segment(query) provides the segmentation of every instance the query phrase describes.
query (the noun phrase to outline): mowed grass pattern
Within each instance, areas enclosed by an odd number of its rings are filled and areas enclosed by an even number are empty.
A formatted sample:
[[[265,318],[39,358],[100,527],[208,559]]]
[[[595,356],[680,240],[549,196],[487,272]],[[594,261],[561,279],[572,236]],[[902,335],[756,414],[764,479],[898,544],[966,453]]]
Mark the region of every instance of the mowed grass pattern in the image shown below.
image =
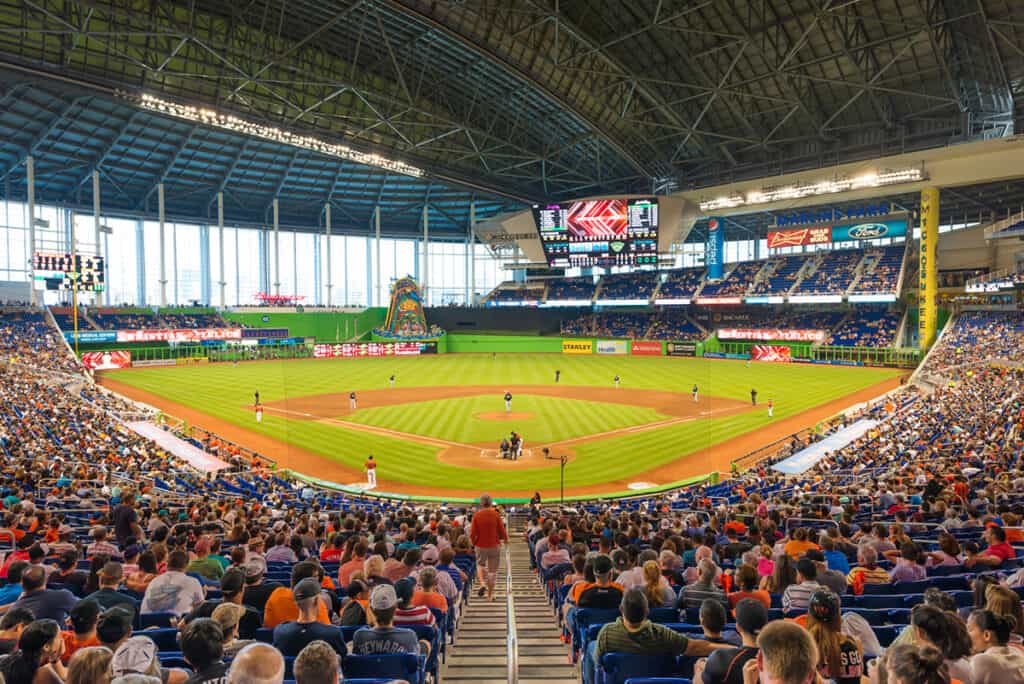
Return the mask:
[[[612,403],[566,399],[517,393],[513,399],[513,412],[533,414],[530,418],[510,421],[476,418],[476,414],[504,412],[504,404],[500,394],[449,399],[373,408],[359,410],[345,419],[353,422],[381,427],[463,443],[486,443],[493,447],[514,429],[535,445],[614,430],[635,425],[650,423],[669,418],[652,409]]]
[[[562,370],[561,385],[611,387],[614,375],[620,375],[623,387],[669,390],[687,395],[695,382],[703,394],[748,401],[751,388],[758,389],[760,405],[772,398],[777,406],[772,420],[763,409],[734,416],[691,421],[649,431],[575,445],[578,458],[567,474],[572,485],[586,485],[624,479],[840,397],[846,396],[898,374],[896,370],[790,364],[764,364],[692,358],[571,356],[536,354],[485,355],[281,361],[138,369],[112,373],[112,378],[206,413],[341,462],[358,471],[367,453],[374,453],[380,462],[379,475],[382,479],[446,488],[512,490],[552,489],[558,487],[558,467],[520,471],[487,471],[444,465],[436,460],[437,448],[410,441],[369,434],[331,424],[287,419],[267,411],[262,424],[256,425],[251,408],[254,390],[258,390],[264,402],[294,397],[385,388],[392,372],[401,388],[458,385],[552,384],[555,369]],[[408,432],[411,425],[449,424],[453,429],[458,422],[424,392],[424,401],[405,405],[386,427]],[[588,412],[590,402],[564,400],[563,414]],[[288,454],[271,454],[284,467],[288,467]],[[517,401],[513,410],[528,410]],[[525,432],[527,441],[538,441]]]

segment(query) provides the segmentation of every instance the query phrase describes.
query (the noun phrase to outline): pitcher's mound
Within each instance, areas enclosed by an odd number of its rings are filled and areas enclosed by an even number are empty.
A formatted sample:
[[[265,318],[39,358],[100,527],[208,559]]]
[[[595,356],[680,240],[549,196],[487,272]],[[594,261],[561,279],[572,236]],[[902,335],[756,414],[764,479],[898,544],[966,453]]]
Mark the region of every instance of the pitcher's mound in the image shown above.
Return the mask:
[[[488,412],[478,413],[473,416],[477,419],[495,421],[518,421],[527,420],[533,418],[534,414],[527,412],[508,412],[499,411],[495,412]]]

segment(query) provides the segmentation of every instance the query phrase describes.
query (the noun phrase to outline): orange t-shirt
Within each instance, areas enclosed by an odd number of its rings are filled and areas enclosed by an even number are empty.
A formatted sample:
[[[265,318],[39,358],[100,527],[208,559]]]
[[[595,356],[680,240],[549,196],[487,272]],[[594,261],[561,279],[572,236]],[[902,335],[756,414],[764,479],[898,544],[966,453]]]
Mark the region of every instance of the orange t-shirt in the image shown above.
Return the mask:
[[[80,642],[74,632],[70,631],[62,631],[61,636],[64,643],[64,652],[61,658],[62,663],[67,664],[74,653],[78,650],[88,647],[99,646],[101,645],[98,639],[95,635],[90,638]]]
[[[447,612],[448,608],[448,603],[444,596],[438,593],[434,592],[429,593],[417,590],[414,593],[411,600],[411,605],[418,606],[424,606],[437,609],[443,612]]]
[[[481,510],[474,514],[471,525],[471,541],[475,547],[492,548],[499,546],[500,542],[508,540],[508,535],[501,517],[496,509],[489,507]]]
[[[805,553],[809,550],[818,550],[821,548],[816,544],[809,541],[790,540],[784,547],[784,552],[795,560],[800,558]]]
[[[273,628],[282,623],[297,620],[299,616],[298,608],[294,600],[291,589],[280,587],[273,591],[268,599],[264,609],[263,628]],[[318,616],[317,621],[324,624],[331,624],[324,602],[320,601],[318,605]]]

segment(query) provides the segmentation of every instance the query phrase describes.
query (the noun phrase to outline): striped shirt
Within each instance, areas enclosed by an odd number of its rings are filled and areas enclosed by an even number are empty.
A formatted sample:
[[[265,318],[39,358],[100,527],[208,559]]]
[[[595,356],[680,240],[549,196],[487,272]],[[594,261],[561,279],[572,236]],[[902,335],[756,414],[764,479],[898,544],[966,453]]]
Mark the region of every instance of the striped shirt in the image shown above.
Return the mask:
[[[803,610],[808,607],[810,597],[817,591],[823,588],[822,585],[815,581],[799,583],[788,586],[782,596],[782,605],[784,611],[797,610]]]
[[[847,578],[850,585],[854,584],[855,578],[858,573],[863,573],[863,582],[866,584],[889,584],[891,580],[888,572],[877,566],[873,568],[861,567],[856,567],[851,570]]]
[[[435,625],[435,617],[427,606],[410,606],[409,608],[396,610],[393,623],[397,627],[412,625]]]

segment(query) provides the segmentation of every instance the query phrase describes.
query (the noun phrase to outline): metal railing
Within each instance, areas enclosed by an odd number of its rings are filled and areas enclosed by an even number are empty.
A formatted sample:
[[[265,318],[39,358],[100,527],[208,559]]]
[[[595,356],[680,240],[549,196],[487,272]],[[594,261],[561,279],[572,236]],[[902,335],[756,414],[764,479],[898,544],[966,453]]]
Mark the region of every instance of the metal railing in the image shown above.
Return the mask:
[[[507,647],[507,678],[508,684],[518,684],[518,642],[512,583],[511,543],[505,543],[505,567],[507,624],[508,628]],[[509,530],[510,517],[506,517],[506,530]]]

